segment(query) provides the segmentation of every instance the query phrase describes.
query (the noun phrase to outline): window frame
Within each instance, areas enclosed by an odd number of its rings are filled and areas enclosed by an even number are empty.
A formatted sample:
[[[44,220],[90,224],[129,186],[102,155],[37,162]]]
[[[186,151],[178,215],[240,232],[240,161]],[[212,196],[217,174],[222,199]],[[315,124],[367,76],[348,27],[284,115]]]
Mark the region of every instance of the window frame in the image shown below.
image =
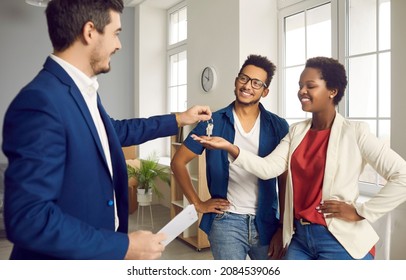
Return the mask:
[[[174,88],[171,84],[171,62],[170,60],[171,56],[178,54],[178,55],[183,52],[185,51],[186,53],[186,61],[187,59],[187,47],[185,43],[184,45],[180,45],[167,51],[167,98],[168,102],[167,103],[168,109],[171,113],[172,112],[171,107],[172,100],[171,99],[171,88]],[[187,82],[186,80],[186,84],[183,85],[187,87]],[[182,85],[178,84],[177,87],[181,86]],[[186,101],[187,103],[187,98]]]
[[[182,1],[167,10],[167,23],[168,29],[167,27],[168,32],[167,41],[167,49],[177,48],[178,47],[187,44],[187,36],[186,39],[179,41],[173,44],[170,44],[171,21],[170,16],[171,14],[177,11],[178,12],[182,9],[186,7],[187,10],[187,5],[186,1]]]
[[[349,70],[348,58],[363,57],[366,55],[376,54],[377,72],[377,76],[379,76],[379,54],[388,52],[391,53],[391,48],[387,51],[380,51],[378,46],[374,52],[366,52],[353,55],[348,54],[349,50],[348,38],[349,36],[349,27],[347,24],[349,15],[348,0],[343,1],[339,1],[338,8],[338,12],[339,18],[343,18],[343,26],[340,26],[341,31],[339,35],[339,41],[345,41],[345,47],[339,49],[339,60],[343,62],[347,71]],[[348,95],[346,94],[338,107],[338,112],[350,120],[350,119],[365,121],[371,120],[376,121],[376,126],[370,130],[375,129],[377,137],[379,134],[379,120],[387,120],[391,121],[391,117],[382,117],[378,114],[374,117],[348,117]],[[367,182],[359,180],[359,184],[360,194],[367,197],[375,196],[383,186],[379,184],[379,174],[375,173],[376,178],[375,183]],[[378,8],[380,0],[376,0],[377,9],[376,12],[376,44],[379,45],[379,8]],[[379,80],[377,79],[376,83],[377,97],[376,112],[379,112]]]
[[[186,53],[186,60],[187,58],[187,34],[185,39],[172,44],[170,44],[171,24],[171,14],[182,9],[186,7],[187,9],[187,5],[186,1],[182,1],[167,10],[167,28],[168,32],[167,39],[167,52],[166,56],[167,74],[167,108],[170,113],[171,111],[171,94],[170,89],[172,88],[171,83],[171,65],[170,60],[171,56],[176,55],[174,54],[179,54],[185,51]],[[187,86],[187,81],[186,84]],[[186,101],[187,103],[187,98]]]
[[[286,97],[285,92],[286,90],[284,82],[286,77],[285,76],[286,63],[285,58],[285,39],[286,41],[284,26],[284,21],[285,17],[293,15],[315,7],[323,5],[327,3],[331,3],[331,10],[333,11],[337,9],[337,0],[289,0],[285,1],[279,0],[278,5],[280,9],[278,15],[278,60],[281,67],[277,67],[282,70],[279,71],[278,88],[279,95],[278,102],[278,111],[281,116],[286,117]],[[336,13],[332,13],[331,16],[332,28],[331,32],[332,40],[332,48],[331,53],[333,57],[338,57],[338,35],[335,35],[337,29],[338,23],[337,24],[338,16]]]

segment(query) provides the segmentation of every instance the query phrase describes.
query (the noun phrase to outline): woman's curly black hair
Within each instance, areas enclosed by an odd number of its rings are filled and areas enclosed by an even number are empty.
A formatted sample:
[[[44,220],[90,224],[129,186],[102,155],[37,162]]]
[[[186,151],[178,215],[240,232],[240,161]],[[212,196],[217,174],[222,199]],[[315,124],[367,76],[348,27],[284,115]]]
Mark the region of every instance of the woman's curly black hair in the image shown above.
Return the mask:
[[[307,60],[305,67],[308,68],[314,68],[320,70],[321,79],[326,80],[326,87],[331,90],[333,89],[337,89],[337,94],[334,98],[334,104],[337,105],[341,100],[344,95],[345,90],[347,85],[347,77],[345,67],[337,60],[332,58],[324,57],[315,57]]]

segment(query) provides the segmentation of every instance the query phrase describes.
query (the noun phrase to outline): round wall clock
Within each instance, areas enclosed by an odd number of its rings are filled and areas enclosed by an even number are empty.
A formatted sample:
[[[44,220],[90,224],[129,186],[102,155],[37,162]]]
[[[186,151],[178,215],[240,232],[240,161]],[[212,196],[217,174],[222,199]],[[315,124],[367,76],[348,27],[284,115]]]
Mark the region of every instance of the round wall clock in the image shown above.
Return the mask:
[[[216,79],[216,73],[213,67],[205,67],[202,72],[201,79],[201,85],[203,89],[205,92],[209,92],[215,85]]]

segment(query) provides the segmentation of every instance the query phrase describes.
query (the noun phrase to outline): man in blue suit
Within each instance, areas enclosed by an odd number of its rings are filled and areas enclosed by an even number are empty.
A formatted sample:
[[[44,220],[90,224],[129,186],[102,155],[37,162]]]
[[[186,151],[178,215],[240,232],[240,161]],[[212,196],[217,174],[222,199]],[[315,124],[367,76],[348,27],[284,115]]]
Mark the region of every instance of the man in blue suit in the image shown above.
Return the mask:
[[[114,120],[108,116],[97,93],[98,86],[96,75],[110,71],[110,58],[121,46],[118,36],[121,29],[120,15],[123,9],[123,0],[52,0],[46,10],[48,28],[54,51],[47,59],[41,71],[28,85],[24,87],[12,102],[5,115],[2,148],[9,162],[5,175],[5,198],[4,213],[7,236],[14,245],[10,259],[154,259],[160,257],[165,247],[160,243],[166,235],[143,231],[128,232],[128,185],[126,167],[121,147],[139,144],[152,139],[176,134],[180,126],[210,119],[211,113],[207,106],[195,106],[181,114],[157,116],[146,119]]]

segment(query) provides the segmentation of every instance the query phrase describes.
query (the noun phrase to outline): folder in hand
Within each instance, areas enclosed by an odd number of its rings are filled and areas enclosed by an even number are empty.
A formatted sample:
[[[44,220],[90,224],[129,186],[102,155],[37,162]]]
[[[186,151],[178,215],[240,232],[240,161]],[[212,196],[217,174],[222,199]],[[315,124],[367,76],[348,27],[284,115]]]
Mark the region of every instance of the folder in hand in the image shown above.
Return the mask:
[[[173,240],[185,230],[198,220],[198,216],[194,206],[192,203],[185,208],[177,215],[167,224],[158,232],[163,232],[167,235],[167,239],[166,239],[162,242],[161,243],[165,245],[165,246],[171,242]]]

